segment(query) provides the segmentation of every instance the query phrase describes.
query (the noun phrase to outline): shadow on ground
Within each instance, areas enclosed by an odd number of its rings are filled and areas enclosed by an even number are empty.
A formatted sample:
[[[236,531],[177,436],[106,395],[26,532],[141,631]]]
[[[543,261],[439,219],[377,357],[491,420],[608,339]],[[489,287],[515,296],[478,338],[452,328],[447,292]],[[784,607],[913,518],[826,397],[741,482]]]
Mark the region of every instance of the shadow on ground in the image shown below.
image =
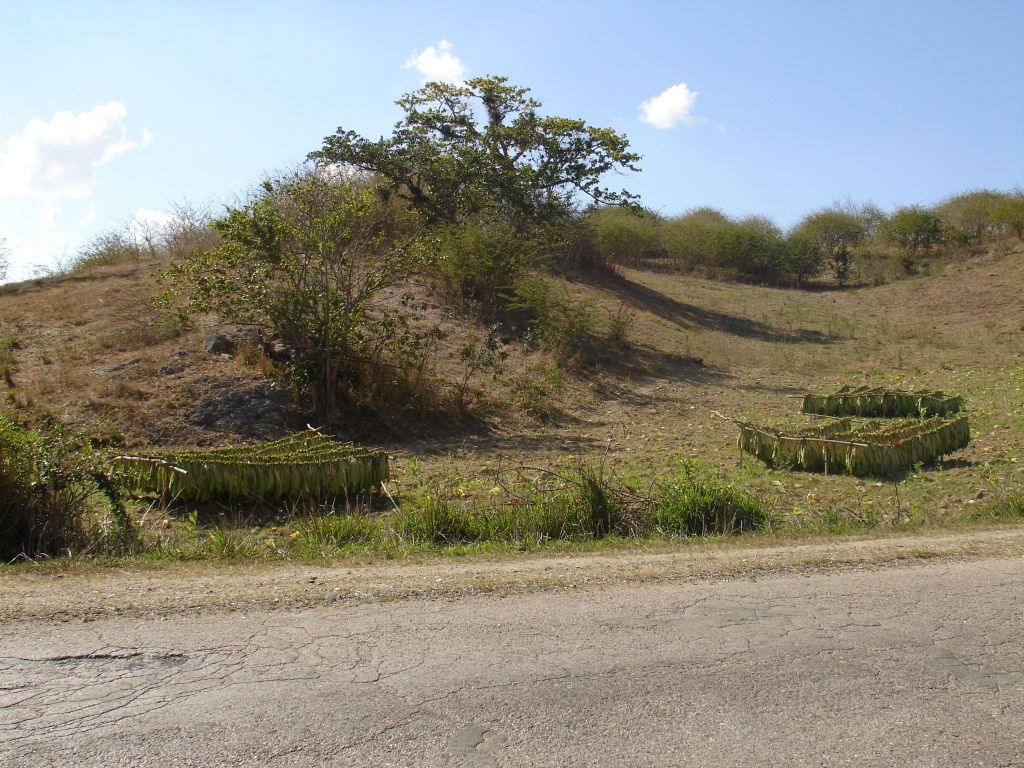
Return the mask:
[[[638,309],[642,309],[683,328],[699,327],[723,332],[742,337],[777,343],[811,343],[824,345],[833,344],[835,340],[818,331],[805,329],[786,331],[762,322],[681,302],[625,277],[617,276],[607,278],[601,286],[626,303]]]

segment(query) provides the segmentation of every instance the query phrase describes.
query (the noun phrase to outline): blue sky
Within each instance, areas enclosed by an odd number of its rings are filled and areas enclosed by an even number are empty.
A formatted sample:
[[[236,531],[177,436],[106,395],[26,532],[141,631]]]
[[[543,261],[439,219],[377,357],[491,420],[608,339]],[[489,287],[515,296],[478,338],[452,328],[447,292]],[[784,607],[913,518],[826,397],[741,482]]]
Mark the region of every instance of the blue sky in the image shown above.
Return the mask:
[[[393,100],[424,83],[424,78],[502,74],[533,91],[547,113],[577,117],[627,133],[644,171],[622,182],[649,206],[668,215],[706,204],[735,215],[766,214],[787,227],[811,210],[841,199],[871,200],[887,209],[899,204],[933,202],[968,188],[1024,185],[1024,4],[1019,0],[844,2],[526,2],[494,4],[475,2],[61,2],[1,0],[5,30],[0,55],[0,231],[11,251],[14,278],[27,276],[32,266],[67,258],[93,235],[140,217],[157,220],[178,201],[227,203],[270,171],[291,168],[340,125],[377,138],[400,116]]]

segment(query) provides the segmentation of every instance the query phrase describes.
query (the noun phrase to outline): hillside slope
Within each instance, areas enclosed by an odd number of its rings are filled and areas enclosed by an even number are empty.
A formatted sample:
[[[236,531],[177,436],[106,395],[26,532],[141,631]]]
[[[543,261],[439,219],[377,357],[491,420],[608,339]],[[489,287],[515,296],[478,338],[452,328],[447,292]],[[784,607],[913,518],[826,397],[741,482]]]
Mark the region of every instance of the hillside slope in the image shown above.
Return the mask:
[[[467,495],[485,491],[499,467],[565,467],[584,458],[636,479],[662,475],[677,459],[700,458],[745,480],[791,509],[828,503],[892,505],[891,490],[850,478],[824,478],[770,472],[748,460],[739,470],[732,426],[710,415],[712,410],[764,421],[795,418],[797,394],[854,382],[944,389],[965,395],[971,412],[974,441],[964,453],[924,480],[911,499],[953,509],[1021,478],[1024,355],[1024,248],[1006,255],[976,258],[930,276],[843,292],[797,292],[624,269],[618,277],[570,284],[570,290],[601,316],[621,310],[632,315],[629,364],[571,375],[556,375],[538,354],[515,349],[503,377],[478,379],[492,405],[472,426],[439,420],[419,438],[396,438],[393,431],[373,435],[394,454],[400,479],[408,456],[419,456],[416,482],[458,482]],[[172,314],[149,306],[157,263],[107,267],[89,275],[0,288],[0,320],[9,376],[5,399],[16,407],[51,413],[62,421],[127,444],[214,444],[272,434],[307,419],[272,389],[265,375],[265,362],[238,349],[232,357],[207,352],[202,340],[216,326],[209,317],[186,329]],[[459,373],[456,340],[480,331],[468,320],[452,316],[425,297],[429,318],[445,326],[447,340],[436,350],[442,371],[454,377]],[[229,419],[202,426],[196,415],[216,401],[254,417],[240,427]],[[523,391],[545,398],[558,417],[546,424],[531,416]]]

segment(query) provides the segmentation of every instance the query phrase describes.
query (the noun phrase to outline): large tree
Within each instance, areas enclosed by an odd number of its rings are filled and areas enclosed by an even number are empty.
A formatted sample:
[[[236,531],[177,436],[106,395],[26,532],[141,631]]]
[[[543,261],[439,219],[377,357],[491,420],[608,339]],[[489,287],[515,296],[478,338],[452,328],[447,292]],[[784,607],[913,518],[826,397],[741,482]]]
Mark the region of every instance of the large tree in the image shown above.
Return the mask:
[[[576,209],[580,202],[599,204],[632,203],[637,198],[625,191],[614,191],[602,185],[603,178],[609,171],[636,170],[640,156],[630,151],[628,139],[612,129],[592,127],[581,119],[541,116],[540,102],[528,96],[529,89],[510,85],[505,77],[490,76],[468,80],[464,84],[430,83],[398,100],[405,116],[395,124],[392,135],[372,141],[342,127],[324,140],[323,147],[309,157],[319,162],[354,167],[382,179],[386,193],[399,196],[424,215],[429,223],[450,223],[479,214],[499,218],[518,227],[560,218]]]

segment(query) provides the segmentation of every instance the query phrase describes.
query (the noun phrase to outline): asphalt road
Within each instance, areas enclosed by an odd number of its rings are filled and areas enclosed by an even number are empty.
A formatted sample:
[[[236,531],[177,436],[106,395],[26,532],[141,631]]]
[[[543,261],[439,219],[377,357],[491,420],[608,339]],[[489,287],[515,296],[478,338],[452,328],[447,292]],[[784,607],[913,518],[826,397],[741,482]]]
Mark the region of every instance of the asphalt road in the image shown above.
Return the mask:
[[[86,621],[15,623],[0,627],[0,766],[413,766],[651,766],[1024,766],[1024,559],[1018,557],[713,582],[634,584],[516,594],[339,605],[306,610]]]

